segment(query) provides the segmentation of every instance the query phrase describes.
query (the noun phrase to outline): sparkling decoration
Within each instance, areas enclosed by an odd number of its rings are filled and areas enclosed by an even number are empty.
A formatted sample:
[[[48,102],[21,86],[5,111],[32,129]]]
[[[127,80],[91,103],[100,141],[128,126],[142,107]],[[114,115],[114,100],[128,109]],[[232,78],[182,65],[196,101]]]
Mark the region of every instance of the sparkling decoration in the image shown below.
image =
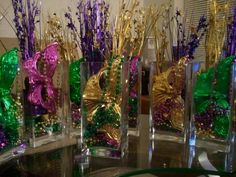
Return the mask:
[[[112,47],[111,40],[112,42],[111,34],[108,28],[109,9],[109,5],[103,0],[99,1],[87,0],[83,1],[79,1],[77,5],[77,10],[76,14],[79,24],[80,29],[78,30],[76,27],[75,21],[72,18],[72,13],[70,7],[65,15],[68,22],[67,26],[70,30],[74,39],[77,44],[81,48],[83,56],[87,62],[103,62],[106,58],[111,56],[110,52]]]
[[[227,29],[227,22],[229,11],[229,6],[228,2],[223,3],[222,5],[215,0],[212,0],[209,7],[209,24],[208,33],[206,36],[206,67],[208,68],[215,65],[221,57],[225,41]]]
[[[72,123],[74,128],[80,126],[80,117],[81,119],[80,111],[81,93],[80,73],[80,64],[85,61],[84,58],[81,58],[80,60],[72,62],[70,65],[69,72],[69,76],[70,94],[70,99],[72,102],[71,111]]]
[[[70,64],[69,73],[70,92],[70,98],[72,102],[78,105],[80,105],[81,98],[80,87],[81,87],[80,82],[80,63],[85,61],[82,57],[81,59]]]
[[[26,60],[33,56],[34,55],[36,51],[35,40],[35,32],[36,24],[40,21],[36,19],[40,16],[40,11],[37,5],[36,1],[28,0],[12,0],[12,4],[14,12],[14,17],[13,21],[15,26],[16,32],[16,37],[18,38],[20,50],[22,58],[22,60]]]
[[[130,56],[127,61],[130,61],[131,76],[125,84],[130,84],[129,88],[130,94],[130,103],[132,107],[125,107],[133,109],[133,115],[138,115],[133,105],[137,106],[137,91],[136,89],[138,77],[138,65],[145,38],[148,33],[149,28],[147,29],[149,25],[148,17],[154,17],[158,16],[158,11],[156,11],[150,15],[149,11],[144,12],[139,6],[139,1],[133,0],[129,3],[122,2],[119,14],[116,18],[114,26],[113,33],[108,32],[108,18],[106,18],[105,11],[101,11],[100,15],[95,15],[94,11],[98,12],[97,10],[96,3],[92,3],[88,0],[84,4],[80,2],[78,7],[79,11],[77,14],[80,24],[80,29],[81,46],[85,60],[89,62],[92,61],[98,61],[97,58],[91,57],[97,54],[95,49],[100,50],[98,53],[103,54],[102,61],[104,61],[103,65],[96,67],[88,63],[90,77],[87,82],[83,94],[83,105],[82,109],[83,115],[88,123],[85,129],[85,139],[86,143],[89,147],[96,146],[104,146],[112,148],[119,149],[122,142],[121,137],[121,127],[120,122],[122,117],[121,106],[123,99],[129,99],[127,98],[123,98],[121,92],[123,85],[121,85],[121,71],[125,56]],[[68,20],[68,26],[74,33],[78,32],[72,18],[71,14],[67,12],[66,17]],[[102,0],[99,4],[98,9],[106,9]],[[100,31],[104,35],[100,38]],[[106,48],[101,48],[104,44],[106,44]],[[117,119],[112,121],[111,117]],[[127,70],[126,77],[129,74]],[[136,122],[136,117],[133,117]]]
[[[138,83],[139,72],[138,68],[140,63],[140,57],[137,56],[133,58],[130,63],[130,69],[129,86],[129,102],[128,100],[129,106],[129,127],[135,128],[137,125],[138,107],[139,106],[138,103]]]
[[[156,55],[157,57],[156,71],[156,75],[153,76],[152,95],[152,104],[153,126],[157,129],[179,131],[183,131],[184,115],[184,100],[183,96],[185,85],[185,68],[187,64],[190,60],[194,59],[193,55],[196,49],[199,45],[206,31],[208,25],[207,24],[206,19],[203,15],[199,20],[197,27],[192,27],[188,37],[186,36],[184,26],[181,19],[182,15],[180,11],[178,10],[173,18],[169,19],[170,14],[172,6],[171,5],[163,9],[163,13],[162,11],[164,19],[162,31],[154,30],[157,46],[163,46],[159,48],[158,47]],[[168,36],[167,32],[171,25],[172,20],[174,19],[177,25],[177,45],[172,53],[172,66],[168,68],[164,73],[163,68],[165,56],[166,52],[168,52],[168,48],[173,49],[172,44],[168,40],[167,36]],[[172,46],[168,46],[169,42]],[[172,41],[171,37],[169,40]]]
[[[30,89],[28,94],[28,99],[32,104],[41,106],[46,109],[50,112],[54,112],[56,111],[55,104],[55,94],[52,77],[53,77],[57,64],[58,59],[57,48],[57,43],[52,43],[45,48],[43,52],[38,52],[31,58],[23,62],[23,67],[26,71],[28,75],[29,79]],[[38,68],[37,63],[38,63],[41,58],[43,60],[45,65],[46,65],[46,73],[42,74]],[[45,90],[45,95],[42,95],[43,91],[44,88]]]
[[[233,16],[232,16],[230,21],[229,22],[227,30],[227,46],[226,57],[234,55],[236,55],[236,8],[234,8],[234,11]]]
[[[79,128],[81,123],[81,109],[79,104],[79,106],[76,104],[72,103],[71,108],[71,112],[72,124],[73,128]]]
[[[231,70],[232,64],[234,60],[233,56],[220,60],[217,66],[209,68],[207,71],[200,73],[197,77],[196,86],[195,84],[194,92],[195,112],[196,110],[195,119],[196,126],[198,133],[202,133],[208,136],[212,136],[225,139],[227,138],[229,130],[230,116],[230,107],[229,98]]]
[[[61,128],[62,129],[60,121],[59,123],[56,116],[54,117],[48,114],[45,114],[37,117],[34,117],[35,131],[35,137],[40,137],[46,135],[51,135],[55,132],[60,132]]]
[[[178,130],[183,130],[183,116],[184,112],[183,110],[184,104],[183,100],[181,96],[181,93],[184,87],[184,84],[185,66],[188,61],[188,58],[184,58],[180,59],[177,65],[170,68],[165,72],[164,72],[157,76],[154,76],[154,81],[152,89],[153,109],[153,122],[158,124],[156,126],[154,123],[154,127],[158,127],[159,123],[161,123],[169,121],[173,127],[174,128]],[[179,113],[174,110],[178,108],[179,108]]]
[[[86,115],[88,123],[85,129],[84,138],[85,136],[87,147],[95,146],[101,146],[117,148],[119,147],[121,139],[120,130],[120,126],[121,112],[120,108],[121,100],[121,82],[120,78],[121,72],[121,67],[123,62],[123,58],[119,57],[113,57],[108,61],[108,65],[102,68],[98,74],[91,77],[90,78],[87,83],[84,92],[83,97],[85,108],[83,109],[87,110]],[[102,89],[100,85],[103,85]],[[95,89],[97,91],[91,91]]]
[[[12,98],[11,93],[11,87],[14,80],[17,74],[18,70],[18,53],[17,55],[18,50],[15,48],[7,52],[0,57],[0,100],[1,104],[0,109],[0,145],[1,149],[6,147],[10,147],[15,145],[18,143],[19,137],[19,131],[18,133],[19,125],[18,119],[21,115],[19,110],[20,108],[17,102]]]

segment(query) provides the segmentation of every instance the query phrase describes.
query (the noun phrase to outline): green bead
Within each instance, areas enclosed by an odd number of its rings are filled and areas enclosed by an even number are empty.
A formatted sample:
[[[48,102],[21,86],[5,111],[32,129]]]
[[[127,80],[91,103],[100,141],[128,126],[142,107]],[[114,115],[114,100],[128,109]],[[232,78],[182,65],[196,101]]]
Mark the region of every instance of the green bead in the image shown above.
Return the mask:
[[[229,129],[229,116],[216,116],[213,121],[213,129],[214,133],[220,137],[225,138],[223,139],[227,138]]]

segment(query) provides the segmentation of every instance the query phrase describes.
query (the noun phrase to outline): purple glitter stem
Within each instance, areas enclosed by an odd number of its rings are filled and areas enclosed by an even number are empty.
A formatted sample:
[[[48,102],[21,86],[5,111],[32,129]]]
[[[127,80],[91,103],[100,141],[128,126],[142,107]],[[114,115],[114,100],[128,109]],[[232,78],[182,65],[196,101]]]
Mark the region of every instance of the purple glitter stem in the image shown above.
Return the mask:
[[[207,21],[205,16],[201,16],[199,20],[198,26],[196,27],[196,31],[193,32],[188,36],[185,35],[185,27],[180,18],[181,17],[180,10],[179,12],[177,9],[175,18],[177,25],[177,46],[173,46],[172,50],[173,50],[174,57],[174,61],[177,61],[184,56],[187,56],[187,54],[189,58],[192,59],[194,58],[193,55],[196,49],[200,44],[200,42],[205,33],[208,26]],[[187,39],[185,38],[188,37]]]
[[[103,62],[105,58],[110,51],[111,47],[111,33],[107,30],[108,26],[108,17],[109,5],[105,5],[105,1],[101,0],[98,1],[86,0],[86,2],[82,1],[79,1],[77,5],[77,10],[76,15],[79,23],[80,33],[77,33],[76,35],[79,35],[80,41],[80,42],[76,41],[79,46],[80,46],[83,56],[86,60],[88,62]],[[74,34],[76,30],[74,29],[75,25],[72,20],[71,15],[69,16],[67,12],[65,15],[68,20],[68,26]]]
[[[227,30],[227,46],[226,57],[234,55],[236,55],[236,7],[234,10],[234,15],[232,17],[232,23],[229,24]]]
[[[35,30],[35,26],[38,21],[36,19],[38,15],[39,17],[40,12],[35,1],[34,0],[31,4],[30,0],[27,0],[27,4],[28,5],[24,6],[24,2],[21,0],[12,0],[12,4],[14,12],[14,17],[13,21],[15,25],[16,31],[16,35],[18,39],[19,43],[19,45],[23,60],[27,59],[33,56],[35,52],[35,36],[34,34]],[[28,12],[27,14],[25,13]]]
[[[186,53],[189,57],[191,59],[195,58],[193,56],[193,55],[197,47],[199,47],[200,43],[200,42],[205,34],[206,31],[208,26],[207,21],[205,16],[201,16],[199,20],[199,21],[196,32],[191,33],[190,38],[186,47]]]

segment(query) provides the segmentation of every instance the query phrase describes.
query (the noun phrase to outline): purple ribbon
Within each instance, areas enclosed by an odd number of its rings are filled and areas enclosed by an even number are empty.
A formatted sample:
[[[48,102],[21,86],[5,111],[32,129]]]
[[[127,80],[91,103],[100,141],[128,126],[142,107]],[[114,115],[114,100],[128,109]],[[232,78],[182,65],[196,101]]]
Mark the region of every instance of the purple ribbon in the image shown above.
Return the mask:
[[[51,43],[41,52],[36,52],[33,56],[33,57],[23,61],[23,67],[27,73],[29,78],[29,83],[30,87],[29,89],[28,98],[29,102],[35,105],[39,105],[46,109],[50,112],[54,112],[56,111],[55,104],[55,99],[56,95],[55,93],[55,89],[53,85],[53,75],[54,75],[58,60],[57,43]],[[44,60],[45,72],[43,73],[40,72],[37,66],[37,64],[40,59]]]

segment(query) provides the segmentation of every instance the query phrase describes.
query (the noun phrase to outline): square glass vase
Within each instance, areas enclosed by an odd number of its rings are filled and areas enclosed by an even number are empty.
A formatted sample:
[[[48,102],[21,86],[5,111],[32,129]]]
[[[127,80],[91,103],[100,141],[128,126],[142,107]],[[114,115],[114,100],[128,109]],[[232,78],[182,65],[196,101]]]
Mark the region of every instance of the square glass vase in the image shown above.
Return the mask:
[[[128,96],[129,62],[123,62],[122,57],[114,57],[105,63],[101,62],[85,62],[81,63],[80,74],[81,72],[81,85],[82,101],[81,103],[82,117],[81,149],[84,155],[105,157],[112,158],[120,158],[124,156],[128,146],[128,108],[127,110],[128,102]]]
[[[159,67],[156,62],[151,63],[150,70],[149,94],[150,100],[150,120],[149,118],[150,124],[150,137],[151,141],[153,140],[168,141],[172,141],[178,143],[184,143],[184,114],[185,76],[186,65],[183,57],[178,63],[171,65],[167,62],[167,66],[160,71],[160,69],[156,69]]]
[[[23,121],[24,123],[23,108],[23,100],[21,87],[22,85],[22,80],[20,67],[19,60],[17,52],[17,49],[13,49],[3,54],[0,58],[0,103],[1,101],[0,108],[0,164],[4,163],[9,160],[24,153],[26,148],[24,132],[24,126]]]
[[[83,57],[78,60],[72,61],[69,66],[69,104],[69,126],[70,136],[73,137],[80,137],[81,135],[81,92],[80,66],[81,62],[85,62],[84,61]]]
[[[231,172],[235,170],[235,127],[235,105],[236,71],[236,66],[233,57],[229,57],[219,61],[216,65],[208,68],[205,67],[205,61],[194,60],[188,64],[186,74],[186,105],[185,107],[186,111],[185,115],[186,125],[185,129],[186,145],[186,154],[188,166],[190,168],[194,165],[198,164],[200,166],[208,170],[218,170]]]
[[[37,61],[32,61],[35,59],[29,59],[25,62],[23,62],[23,68],[25,73],[23,94],[24,96],[24,104],[25,130],[28,137],[30,146],[33,147],[37,147],[63,138],[65,134],[65,112],[64,105],[70,104],[64,99],[64,95],[66,87],[64,80],[64,66],[62,61],[59,61],[58,54],[50,53],[46,53],[49,49],[56,51],[57,43],[52,43],[38,56]]]
[[[132,57],[129,63],[129,84],[128,89],[129,87],[128,104],[128,121],[129,129],[128,134],[134,135],[135,136],[139,136],[140,120],[139,121],[141,110],[141,100],[142,74],[142,67],[141,58],[139,57]]]

